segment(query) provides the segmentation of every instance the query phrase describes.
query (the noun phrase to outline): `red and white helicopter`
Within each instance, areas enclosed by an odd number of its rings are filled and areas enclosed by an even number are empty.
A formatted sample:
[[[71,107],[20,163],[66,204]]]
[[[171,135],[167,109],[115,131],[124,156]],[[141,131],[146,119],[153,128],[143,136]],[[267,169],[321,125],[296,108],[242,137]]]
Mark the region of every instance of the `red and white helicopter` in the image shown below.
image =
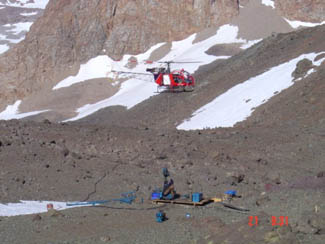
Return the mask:
[[[168,67],[161,67],[147,68],[145,72],[149,72],[152,74],[145,73],[133,72],[115,71],[111,71],[120,74],[130,74],[149,75],[153,75],[155,83],[158,85],[157,90],[158,92],[162,91],[169,91],[174,92],[181,91],[190,92],[194,90],[195,84],[195,79],[192,74],[187,71],[183,69],[175,70],[171,71],[170,67],[172,63],[199,63],[197,62],[183,62],[167,61],[162,62],[158,62],[166,65]],[[153,62],[147,61],[149,64]]]

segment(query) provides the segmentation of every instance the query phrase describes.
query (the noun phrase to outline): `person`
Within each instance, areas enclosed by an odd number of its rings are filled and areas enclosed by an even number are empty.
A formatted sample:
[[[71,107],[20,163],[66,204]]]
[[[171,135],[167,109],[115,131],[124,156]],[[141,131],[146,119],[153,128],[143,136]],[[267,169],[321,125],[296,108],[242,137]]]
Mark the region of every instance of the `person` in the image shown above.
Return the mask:
[[[171,200],[175,198],[175,194],[176,194],[174,187],[174,183],[173,179],[170,179],[169,183],[168,181],[169,173],[167,168],[163,168],[163,175],[165,178],[163,188],[162,194],[162,198],[166,200]]]

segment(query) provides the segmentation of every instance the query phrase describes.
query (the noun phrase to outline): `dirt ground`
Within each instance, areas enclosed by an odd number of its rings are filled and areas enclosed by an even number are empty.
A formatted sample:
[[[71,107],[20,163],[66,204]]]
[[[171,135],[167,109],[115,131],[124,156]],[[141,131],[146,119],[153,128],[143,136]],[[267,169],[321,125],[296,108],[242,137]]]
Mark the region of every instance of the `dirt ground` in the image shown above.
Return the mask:
[[[325,204],[324,205],[325,174],[323,149],[325,145],[324,131],[308,126],[301,128],[285,126],[274,127],[248,124],[243,128],[209,130],[190,132],[170,130],[166,132],[147,128],[131,128],[57,124],[12,121],[0,123],[1,139],[1,202],[14,202],[22,199],[68,201],[99,200],[118,198],[122,192],[136,190],[137,200],[134,204],[111,203],[101,207],[87,207],[63,211],[58,214],[47,213],[43,214],[0,218],[0,235],[3,243],[192,243],[221,243],[226,240],[230,243],[297,243],[323,243]],[[203,207],[188,207],[173,205],[156,206],[150,203],[149,198],[152,190],[163,185],[162,167],[168,167],[179,194],[189,194],[193,192],[203,192],[205,197],[213,197],[231,189],[237,190],[241,198],[236,198],[231,202],[235,206],[249,209],[249,212],[242,212],[226,208],[216,202]],[[167,213],[168,221],[157,224],[154,218],[159,206]],[[288,226],[272,226],[272,217],[288,216]],[[258,226],[249,227],[249,216],[257,216],[259,220]],[[192,217],[186,218],[187,212]]]
[[[324,51],[324,26],[268,38],[264,41],[226,61],[214,63],[199,70],[196,76],[200,82],[193,93],[163,93],[127,111],[120,107],[105,109],[77,123],[52,123],[41,116],[34,117],[32,121],[0,121],[0,203],[23,200],[78,201],[119,198],[122,192],[136,191],[137,201],[130,205],[121,203],[110,203],[102,207],[83,207],[60,212],[12,217],[0,217],[0,231],[1,243],[159,243],[323,243],[325,231],[325,150],[325,69],[324,64],[317,68],[316,72],[273,98],[267,103],[256,109],[251,117],[233,128],[192,131],[176,131],[175,125],[205,103],[234,85],[262,72],[269,68],[305,53]],[[244,212],[227,208],[217,202],[201,207],[190,207],[174,205],[154,205],[149,200],[151,192],[163,184],[162,167],[167,167],[175,183],[176,191],[182,195],[202,191],[205,197],[215,197],[227,190],[236,190],[241,197],[233,199],[232,205],[250,210]],[[156,223],[155,214],[160,208],[166,212],[168,220],[162,223]],[[288,225],[279,226],[271,220],[279,220],[280,216],[287,217]],[[167,99],[173,105],[172,109],[166,106]]]

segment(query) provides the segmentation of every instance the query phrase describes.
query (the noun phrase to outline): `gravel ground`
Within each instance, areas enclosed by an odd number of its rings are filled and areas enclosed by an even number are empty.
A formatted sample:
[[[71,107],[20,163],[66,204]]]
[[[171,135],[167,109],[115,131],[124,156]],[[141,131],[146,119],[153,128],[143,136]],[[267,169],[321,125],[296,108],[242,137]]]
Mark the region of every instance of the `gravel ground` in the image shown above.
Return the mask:
[[[235,84],[302,53],[324,51],[323,33],[325,26],[272,37],[225,62],[212,64],[199,70],[197,76],[201,82],[193,93],[161,94],[128,111],[117,107],[101,111],[78,123],[57,124],[36,116],[33,121],[0,121],[0,203],[24,200],[79,201],[118,198],[122,192],[137,190],[138,199],[144,198],[144,203],[125,205],[117,203],[102,207],[87,207],[43,214],[12,217],[0,217],[0,231],[1,243],[194,243],[323,243],[325,231],[325,207],[324,203],[325,177],[324,161],[325,157],[325,84],[325,69],[324,64],[306,79],[300,81],[255,110],[251,117],[232,128],[195,131],[188,132],[174,130],[174,123],[189,115],[198,107],[214,96],[216,91],[221,92]],[[232,205],[249,209],[249,213],[232,210],[215,203],[202,207],[188,207],[173,205],[161,206],[169,219],[163,223],[156,223],[155,214],[159,209],[149,209],[157,206],[147,202],[153,189],[163,184],[162,167],[167,167],[175,183],[176,191],[183,195],[202,191],[206,197],[215,197],[230,189],[236,190],[242,197],[233,199]],[[272,217],[288,216],[288,226],[272,226]],[[167,95],[174,107],[166,121],[166,107],[160,105]],[[249,226],[250,216],[258,216],[258,226]],[[286,47],[286,53],[280,50],[282,46]],[[186,213],[190,213],[191,217],[186,219]]]

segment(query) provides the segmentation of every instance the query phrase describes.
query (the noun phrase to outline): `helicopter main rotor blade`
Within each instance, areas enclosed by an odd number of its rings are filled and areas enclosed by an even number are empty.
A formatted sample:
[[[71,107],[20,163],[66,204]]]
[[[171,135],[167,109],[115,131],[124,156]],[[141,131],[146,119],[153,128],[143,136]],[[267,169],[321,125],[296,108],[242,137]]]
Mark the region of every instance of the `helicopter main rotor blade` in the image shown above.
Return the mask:
[[[200,61],[187,61],[189,62],[183,61],[185,62],[179,61],[181,62],[173,62],[176,63],[203,63]]]
[[[110,71],[113,72],[121,74],[132,74],[147,75],[153,75],[148,73],[133,72],[120,71],[116,71],[112,70],[114,71]]]

